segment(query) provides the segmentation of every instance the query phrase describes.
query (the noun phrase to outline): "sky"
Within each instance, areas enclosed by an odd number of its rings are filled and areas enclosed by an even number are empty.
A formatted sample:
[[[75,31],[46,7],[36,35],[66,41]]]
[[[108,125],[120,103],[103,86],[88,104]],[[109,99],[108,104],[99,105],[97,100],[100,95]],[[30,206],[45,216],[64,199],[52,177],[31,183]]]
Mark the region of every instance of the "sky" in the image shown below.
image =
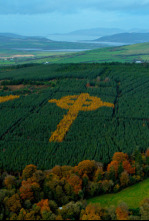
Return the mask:
[[[149,22],[149,0],[0,0],[0,33],[5,32],[20,34],[25,35],[33,35],[46,36],[50,34],[57,33],[65,33],[77,30],[84,29],[96,28],[100,27],[109,28],[120,28],[126,30],[137,28],[144,29],[149,29],[148,20]]]

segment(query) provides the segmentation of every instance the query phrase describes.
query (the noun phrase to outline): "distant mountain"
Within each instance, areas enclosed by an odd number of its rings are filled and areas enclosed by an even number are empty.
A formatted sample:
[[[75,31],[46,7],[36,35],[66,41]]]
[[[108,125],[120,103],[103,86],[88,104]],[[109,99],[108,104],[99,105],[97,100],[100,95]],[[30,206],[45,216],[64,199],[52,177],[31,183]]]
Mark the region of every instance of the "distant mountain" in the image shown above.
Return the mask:
[[[84,50],[82,49],[88,50],[92,49],[99,48],[107,47],[109,45],[105,44],[95,43],[94,42],[88,43],[66,42],[62,41],[53,41],[49,39],[42,37],[30,37],[17,35],[9,33],[0,33],[0,50],[15,50],[32,51],[37,50],[35,51],[46,50],[60,50],[65,51],[70,50]]]
[[[140,43],[149,42],[149,33],[120,33],[122,34],[117,34],[109,36],[100,37],[100,38],[95,40],[95,41],[104,42],[113,42],[126,43],[131,44]]]
[[[110,35],[119,33],[123,33],[125,30],[120,29],[116,28],[94,28],[92,29],[88,29],[78,30],[68,33],[63,34],[66,35],[82,35],[86,36],[84,35],[91,36],[99,36]]]
[[[9,33],[0,33],[0,37],[4,37],[13,38],[23,38],[24,40],[25,37],[20,35]]]
[[[149,29],[142,29],[138,28],[135,28],[131,29],[127,32],[130,33],[149,33]]]
[[[27,40],[32,39],[30,40],[36,39],[40,40],[39,39],[41,40],[42,39],[46,40],[47,38],[42,37],[38,36],[24,36],[11,33],[0,33],[0,38],[3,39],[1,38],[8,39],[21,39],[25,40],[26,39]],[[49,39],[48,40],[49,42]]]

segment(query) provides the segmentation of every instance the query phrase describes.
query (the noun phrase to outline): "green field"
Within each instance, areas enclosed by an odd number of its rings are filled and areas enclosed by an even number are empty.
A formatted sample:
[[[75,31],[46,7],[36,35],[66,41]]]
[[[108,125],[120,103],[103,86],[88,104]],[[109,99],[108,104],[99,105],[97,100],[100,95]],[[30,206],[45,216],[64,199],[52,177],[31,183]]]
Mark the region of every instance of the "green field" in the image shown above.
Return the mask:
[[[4,50],[0,51],[0,57],[1,55],[5,56],[7,55],[22,54],[32,54],[35,56],[32,58],[17,58],[12,61],[8,60],[9,61],[0,60],[0,64],[3,65],[15,64],[34,63],[42,63],[46,62],[53,63],[91,63],[96,62],[94,63],[113,62],[119,62],[123,63],[127,62],[130,63],[134,62],[138,60],[144,62],[148,62],[149,60],[149,43],[141,43],[143,44],[138,44],[126,46],[117,47],[103,48],[98,49],[79,52],[75,53],[76,52],[51,52],[31,51],[27,52],[21,51],[17,51],[15,52],[11,50]],[[73,48],[73,45],[70,44],[70,48]],[[64,47],[65,49],[65,44]]]
[[[137,149],[145,151],[149,146],[149,64],[144,64],[140,65],[134,64],[68,64],[58,65],[33,65],[5,67],[1,68],[0,73],[0,96],[3,97],[7,95],[20,95],[19,99],[6,102],[0,104],[0,110],[1,114],[0,123],[0,168],[4,168],[8,170],[20,170],[28,164],[35,164],[41,169],[48,169],[56,165],[76,165],[81,161],[87,159],[105,163],[110,161],[114,153],[122,151],[130,154]],[[54,103],[47,102],[52,99],[60,99],[64,97],[74,95],[79,96],[83,94],[88,94],[91,98],[84,101],[83,105],[79,110],[76,117],[65,136],[63,142],[49,142],[50,137],[57,128],[57,126],[68,112],[68,110],[75,99],[72,98],[68,103],[69,107],[65,108]],[[94,110],[82,111],[82,108],[89,106],[93,96],[96,98],[114,105],[114,108],[105,106],[99,107]]]
[[[88,203],[99,203],[104,207],[108,207],[112,205],[117,206],[118,206],[119,202],[124,202],[130,207],[128,208],[134,209],[139,208],[140,204],[143,200],[144,199],[149,197],[149,179],[146,180],[140,183],[133,186],[129,187],[126,189],[118,193],[112,194],[108,194],[90,199],[89,201],[88,199]]]
[[[16,64],[33,63],[40,63],[49,62],[56,63],[64,57],[65,58],[69,58],[69,54],[70,55],[74,54],[70,51],[79,50],[87,50],[106,47],[108,46],[106,44],[86,43],[72,42],[68,42],[52,41],[48,39],[44,38],[30,37],[25,37],[17,36],[19,37],[5,36],[1,36],[0,34],[0,65],[12,65]],[[33,57],[16,57],[12,59],[12,57],[17,55],[33,55]]]
[[[31,51],[25,52],[27,51],[9,50],[0,50],[0,64],[1,66],[14,65],[20,64],[33,63],[42,63],[49,62],[56,63],[61,58],[65,57],[65,58],[70,56],[76,52],[70,52],[66,51],[62,52],[51,51],[53,52],[39,51]],[[10,58],[16,55],[22,55],[20,56],[26,55],[33,55],[33,57],[17,57],[12,59]],[[5,59],[5,57],[7,58],[9,59]]]
[[[118,47],[114,47],[101,49],[97,49],[89,51],[83,52],[82,54],[76,53],[78,54],[74,54],[68,58],[64,56],[64,58],[59,60],[58,63],[78,63],[83,62],[90,63],[95,62],[99,63],[108,62],[123,62],[121,63],[129,62],[131,63],[137,61],[137,60],[145,62],[148,62],[149,60],[149,43],[145,43],[141,44],[138,44],[126,46]]]
[[[12,48],[7,49],[3,47],[0,47],[0,57],[10,57],[14,55],[34,55],[34,57],[30,58],[14,58],[13,60],[7,59],[8,60],[0,59],[0,65],[11,65],[15,64],[34,63],[44,63],[46,62],[58,64],[65,63],[100,63],[107,62],[107,63],[111,62],[132,63],[136,61],[148,62],[149,60],[149,43],[145,43],[132,45],[115,47],[111,47],[105,48],[106,47],[105,46],[90,44],[71,43],[63,42],[52,42],[50,43],[46,43],[39,45],[38,49],[39,48],[48,50],[49,49],[55,49],[53,50],[60,49],[66,49],[66,51],[62,52],[56,52],[41,51],[36,50],[38,51],[29,50],[31,51],[15,50],[17,51],[10,49]],[[98,49],[90,50],[79,52],[68,52],[67,49],[91,49],[96,48],[99,47]],[[26,45],[23,44],[22,49],[24,45],[27,49],[29,47],[31,43]],[[32,48],[35,48],[36,45],[33,45]]]

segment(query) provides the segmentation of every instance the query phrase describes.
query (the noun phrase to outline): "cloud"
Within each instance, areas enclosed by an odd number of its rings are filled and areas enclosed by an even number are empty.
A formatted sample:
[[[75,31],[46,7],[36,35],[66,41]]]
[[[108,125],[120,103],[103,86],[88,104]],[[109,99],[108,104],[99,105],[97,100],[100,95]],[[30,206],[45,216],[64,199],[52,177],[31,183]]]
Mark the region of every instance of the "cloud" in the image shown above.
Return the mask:
[[[67,13],[73,13],[82,10],[88,9],[92,9],[101,11],[103,10],[114,11],[135,12],[148,12],[149,8],[149,0],[0,0],[0,14],[41,14],[54,12]]]
[[[125,13],[113,12],[112,11],[102,12],[91,10],[84,10],[74,14],[63,14],[56,12],[48,14],[43,14],[25,15],[19,14],[13,15],[0,15],[0,20],[2,21],[0,24],[0,32],[7,32],[19,34],[24,35],[30,35],[37,36],[35,35],[44,36],[48,36],[48,34],[57,33],[65,33],[80,29],[86,29],[102,27],[109,28],[118,28],[126,30],[137,28],[148,29],[148,24],[149,16],[148,14],[139,16],[134,14],[126,15]],[[53,41],[55,39],[50,37]]]

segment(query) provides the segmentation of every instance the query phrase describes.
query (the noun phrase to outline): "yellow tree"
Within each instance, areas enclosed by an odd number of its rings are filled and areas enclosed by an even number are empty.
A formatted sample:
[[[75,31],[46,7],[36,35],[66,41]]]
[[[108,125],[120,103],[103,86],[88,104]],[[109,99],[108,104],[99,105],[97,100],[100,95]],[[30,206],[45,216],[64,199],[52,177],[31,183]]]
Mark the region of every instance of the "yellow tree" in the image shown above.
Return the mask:
[[[24,180],[28,180],[27,179],[32,177],[35,172],[36,172],[37,168],[35,165],[27,165],[23,171],[23,172],[22,176]]]
[[[18,213],[21,209],[22,208],[20,198],[18,194],[15,194],[7,200],[6,204],[9,210],[14,213]]]

